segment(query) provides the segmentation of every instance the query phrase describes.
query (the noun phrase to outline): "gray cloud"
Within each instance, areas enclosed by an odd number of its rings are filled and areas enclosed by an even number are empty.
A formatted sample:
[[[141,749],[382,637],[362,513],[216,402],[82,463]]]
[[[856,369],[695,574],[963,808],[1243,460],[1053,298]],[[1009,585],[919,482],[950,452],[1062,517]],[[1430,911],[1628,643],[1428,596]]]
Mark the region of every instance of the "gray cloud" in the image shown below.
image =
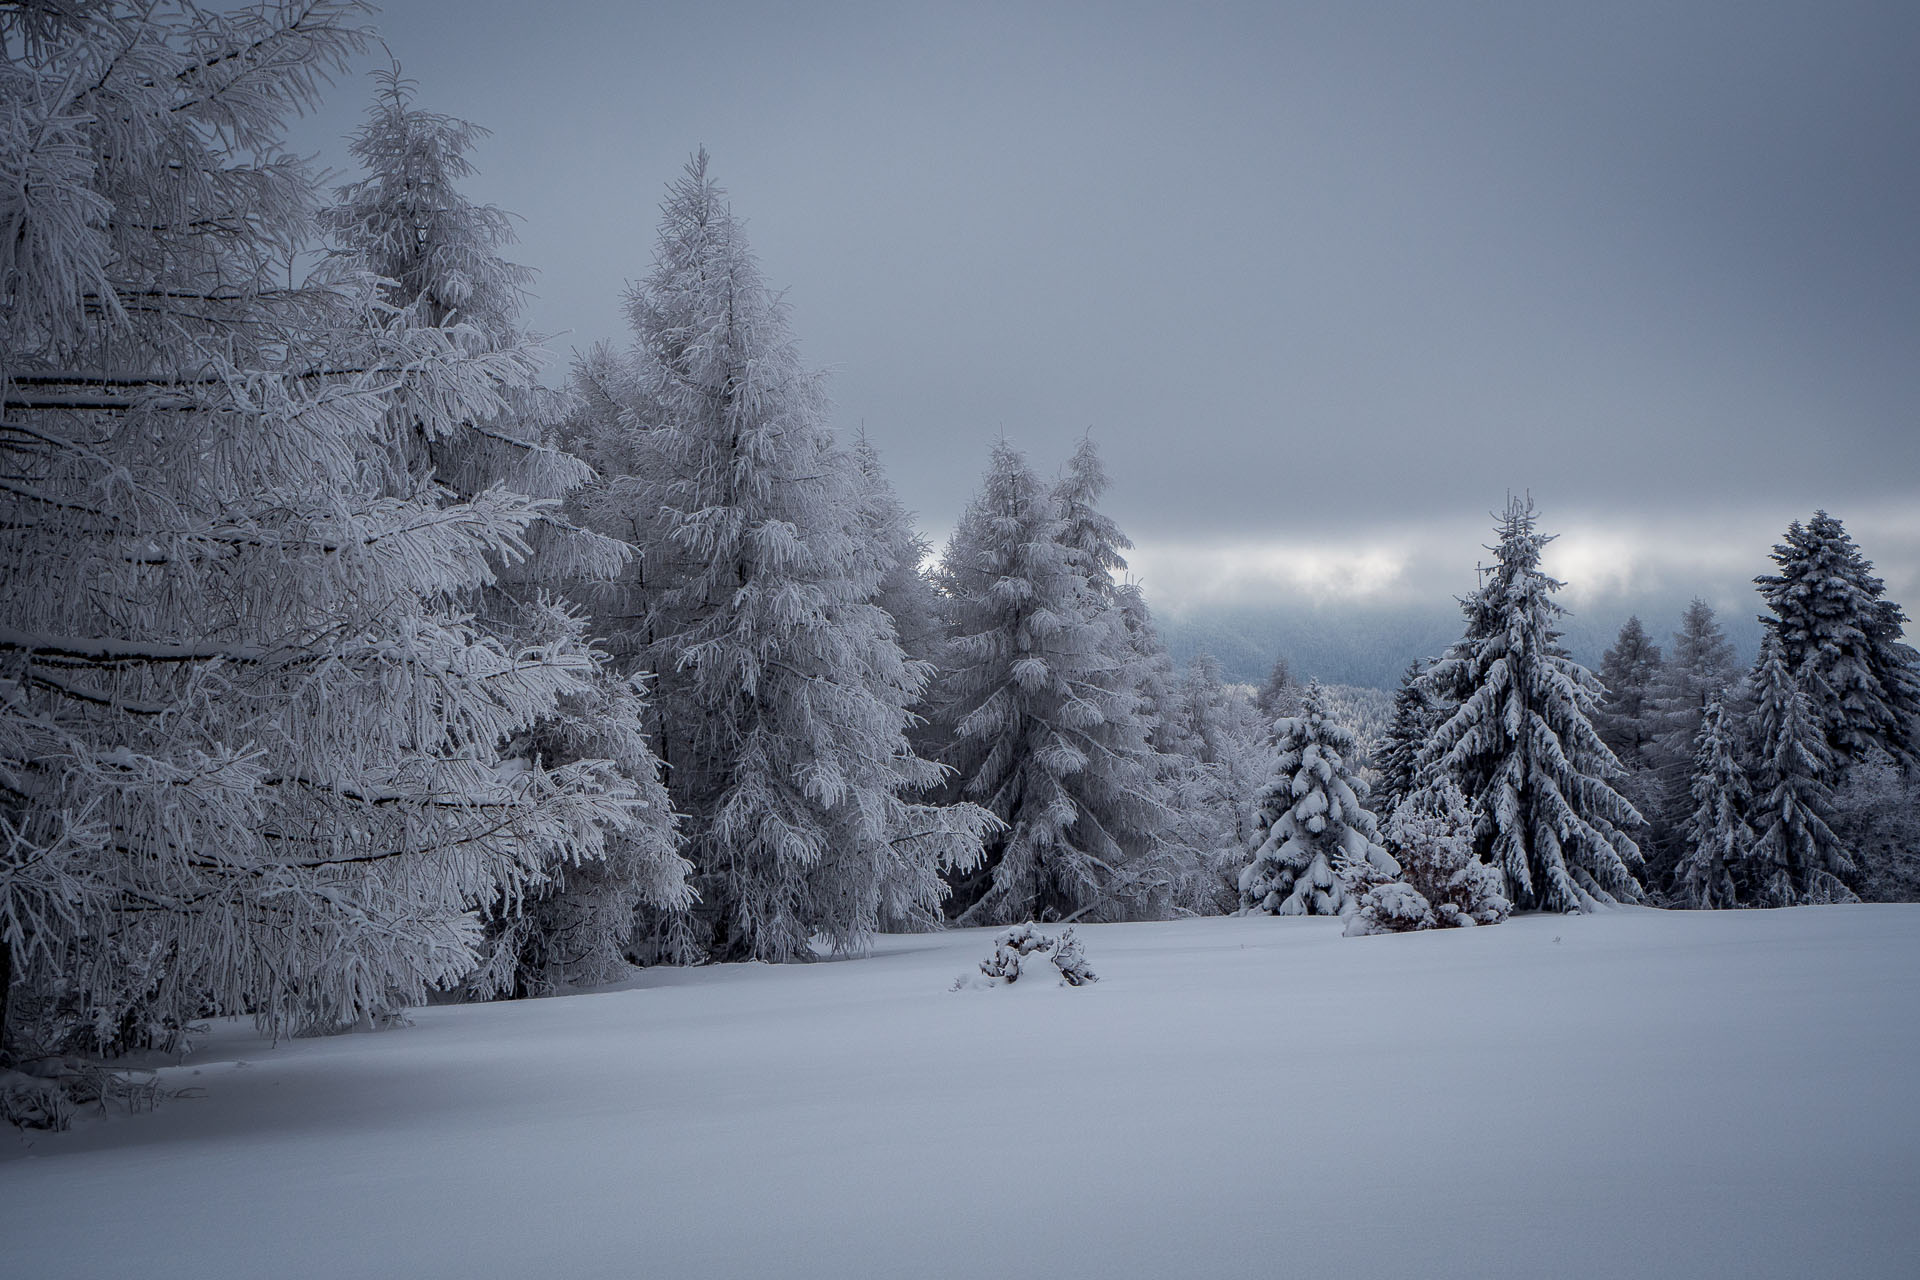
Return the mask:
[[[520,258],[544,272],[531,319],[572,345],[621,336],[618,289],[646,269],[659,191],[695,145],[708,145],[772,279],[786,284],[806,351],[830,367],[841,420],[867,424],[906,499],[934,526],[950,523],[1003,430],[1049,467],[1091,426],[1116,478],[1112,506],[1153,565],[1221,563],[1221,548],[1246,548],[1249,564],[1301,547],[1407,550],[1397,590],[1434,580],[1442,546],[1474,555],[1505,489],[1531,488],[1569,547],[1617,547],[1646,581],[1743,583],[1788,519],[1824,505],[1841,514],[1911,605],[1920,582],[1920,538],[1893,532],[1920,497],[1920,166],[1920,5],[1587,3],[1181,6],[530,5],[393,3],[381,24],[428,104],[492,127],[474,191],[525,216]],[[302,137],[331,156],[358,109],[359,86],[345,85]],[[1276,579],[1262,569],[1238,579],[1243,594]]]

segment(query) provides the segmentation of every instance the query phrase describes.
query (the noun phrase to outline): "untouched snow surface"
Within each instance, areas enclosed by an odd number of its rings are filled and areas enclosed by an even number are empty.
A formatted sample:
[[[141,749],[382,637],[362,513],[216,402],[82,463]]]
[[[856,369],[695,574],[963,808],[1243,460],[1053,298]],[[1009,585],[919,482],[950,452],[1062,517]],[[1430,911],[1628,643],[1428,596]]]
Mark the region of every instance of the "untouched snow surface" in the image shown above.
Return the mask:
[[[1920,905],[1679,914],[1627,909],[1586,918],[1526,917],[1489,929],[1347,939],[1336,920],[1258,918],[1080,927],[1097,986],[948,990],[991,946],[992,930],[886,939],[868,960],[654,972],[628,987],[540,1001],[420,1010],[411,1029],[270,1045],[229,1023],[166,1079],[206,1091],[145,1116],[87,1120],[67,1135],[0,1135],[0,1271],[24,1277],[911,1277],[1652,1276],[1920,1276]]]

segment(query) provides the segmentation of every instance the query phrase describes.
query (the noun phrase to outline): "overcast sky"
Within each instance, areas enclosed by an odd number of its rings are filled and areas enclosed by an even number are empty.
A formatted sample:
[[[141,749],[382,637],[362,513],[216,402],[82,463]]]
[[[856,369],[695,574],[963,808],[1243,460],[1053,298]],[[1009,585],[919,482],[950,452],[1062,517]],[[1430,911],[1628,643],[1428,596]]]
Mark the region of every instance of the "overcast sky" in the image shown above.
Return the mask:
[[[1576,599],[1622,588],[1736,597],[1788,520],[1824,506],[1842,517],[1910,611],[1920,602],[1920,3],[1341,2],[1204,5],[594,3],[394,0],[379,23],[426,106],[490,127],[470,192],[524,217],[515,257],[542,272],[528,318],[560,351],[625,336],[617,297],[648,266],[662,185],[704,144],[771,281],[785,287],[805,353],[830,370],[838,423],[868,427],[904,497],[936,535],[951,525],[1001,432],[1050,472],[1091,428],[1114,477],[1110,508],[1141,546],[1135,567],[1162,609],[1273,594],[1439,597],[1465,589],[1506,489],[1532,490]],[[296,139],[336,168],[369,86],[347,80]]]

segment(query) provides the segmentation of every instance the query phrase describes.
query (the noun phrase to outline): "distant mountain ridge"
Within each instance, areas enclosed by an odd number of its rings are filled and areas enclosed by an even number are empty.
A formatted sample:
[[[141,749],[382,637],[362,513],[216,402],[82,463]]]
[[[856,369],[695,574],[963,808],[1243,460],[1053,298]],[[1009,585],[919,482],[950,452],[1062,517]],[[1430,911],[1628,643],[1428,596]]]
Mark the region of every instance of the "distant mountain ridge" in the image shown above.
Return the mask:
[[[1409,662],[1438,655],[1461,634],[1461,616],[1456,603],[1429,606],[1318,605],[1204,608],[1196,607],[1155,615],[1157,627],[1176,663],[1184,664],[1195,652],[1210,652],[1221,663],[1226,679],[1257,685],[1265,679],[1277,655],[1286,655],[1296,679],[1380,689],[1395,689]],[[1688,601],[1622,599],[1591,602],[1563,619],[1565,644],[1576,660],[1593,669],[1628,617],[1637,614],[1664,651]],[[1759,648],[1758,596],[1747,609],[1718,608],[1719,622],[1744,663],[1752,660]]]

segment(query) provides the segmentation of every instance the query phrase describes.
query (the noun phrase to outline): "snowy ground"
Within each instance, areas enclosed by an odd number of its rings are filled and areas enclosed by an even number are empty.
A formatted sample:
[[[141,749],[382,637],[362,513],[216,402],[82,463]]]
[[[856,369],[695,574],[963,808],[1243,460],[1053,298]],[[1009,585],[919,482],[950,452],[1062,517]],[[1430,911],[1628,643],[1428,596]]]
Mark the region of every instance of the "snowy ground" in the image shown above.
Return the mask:
[[[1540,1276],[1913,1277],[1920,1269],[1920,905],[1520,919],[1493,929],[1345,940],[1332,922],[1222,919],[1081,929],[1099,985],[949,992],[951,981],[989,949],[989,931],[888,939],[872,959],[798,967],[734,966],[652,973],[633,987],[544,1001],[422,1010],[411,1029],[268,1046],[229,1026],[167,1077],[206,1091],[145,1116],[88,1121],[67,1135],[0,1136],[0,1270],[17,1277],[921,1277]]]

